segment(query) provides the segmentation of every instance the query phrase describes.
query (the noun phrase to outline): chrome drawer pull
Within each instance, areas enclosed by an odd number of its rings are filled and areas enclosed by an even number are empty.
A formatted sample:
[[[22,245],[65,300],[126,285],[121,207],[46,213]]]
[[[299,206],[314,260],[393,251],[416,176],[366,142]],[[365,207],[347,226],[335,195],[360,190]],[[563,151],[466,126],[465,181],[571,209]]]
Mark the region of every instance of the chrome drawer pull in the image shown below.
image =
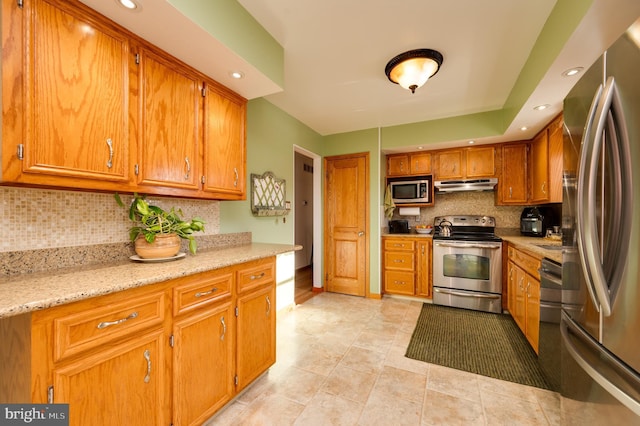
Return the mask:
[[[185,157],[186,168],[186,172],[184,176],[184,180],[188,180],[190,175],[191,167],[190,162],[188,157],[189,156]]]
[[[211,291],[203,292],[197,292],[195,295],[196,298],[202,297],[203,296],[208,295],[218,290],[219,289],[215,287],[210,290]]]
[[[220,336],[220,340],[223,341],[226,334],[227,329],[225,321],[223,317],[225,316],[221,317],[220,321],[222,325],[223,329],[222,335]]]
[[[109,149],[109,158],[106,164],[108,168],[112,168],[113,164],[113,159],[114,153],[112,139],[108,138],[106,141],[107,144]]]
[[[395,258],[394,263],[404,263],[404,260],[396,259]]]
[[[150,374],[151,376],[151,365],[150,352],[147,348],[147,350],[145,350],[143,355],[147,362],[147,373],[144,379],[144,383],[149,383],[150,379],[151,379]]]
[[[139,314],[137,312],[133,312],[128,316],[124,318],[118,320],[107,322],[100,322],[97,326],[98,329],[102,329],[110,326],[117,325],[123,323],[128,320],[136,318]]]
[[[266,296],[267,307],[266,316],[268,317],[270,315],[271,307],[271,303],[269,297],[270,296]]]
[[[265,273],[263,272],[257,275],[251,275],[250,278],[252,280],[263,278],[265,275]]]

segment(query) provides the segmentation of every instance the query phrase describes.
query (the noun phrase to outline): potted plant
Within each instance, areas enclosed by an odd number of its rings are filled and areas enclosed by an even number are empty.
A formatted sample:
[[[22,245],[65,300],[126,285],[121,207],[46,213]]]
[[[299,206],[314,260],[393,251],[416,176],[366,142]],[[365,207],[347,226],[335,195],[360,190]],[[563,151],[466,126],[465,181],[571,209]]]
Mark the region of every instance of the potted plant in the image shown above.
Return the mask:
[[[151,205],[141,195],[135,194],[129,209],[129,218],[136,224],[129,229],[129,237],[134,243],[136,253],[142,258],[158,258],[175,256],[180,251],[180,238],[189,240],[189,251],[195,255],[197,249],[197,245],[193,235],[194,232],[203,231],[205,222],[201,219],[196,217],[188,221],[182,220],[182,210],[173,208],[168,212],[157,206]],[[115,199],[119,206],[126,207],[116,192]]]

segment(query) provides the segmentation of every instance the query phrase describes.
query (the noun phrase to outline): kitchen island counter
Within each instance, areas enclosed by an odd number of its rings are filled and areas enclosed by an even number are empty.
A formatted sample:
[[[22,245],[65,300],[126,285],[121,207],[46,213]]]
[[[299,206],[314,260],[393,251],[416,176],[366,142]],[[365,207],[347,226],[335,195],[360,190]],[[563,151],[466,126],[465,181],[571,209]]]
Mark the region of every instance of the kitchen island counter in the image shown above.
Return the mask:
[[[188,254],[183,258],[163,263],[126,261],[78,268],[68,268],[10,277],[0,280],[0,319],[107,294],[166,281],[172,279],[264,258],[297,250],[299,246],[283,244],[253,243],[242,245],[198,251],[197,255]]]

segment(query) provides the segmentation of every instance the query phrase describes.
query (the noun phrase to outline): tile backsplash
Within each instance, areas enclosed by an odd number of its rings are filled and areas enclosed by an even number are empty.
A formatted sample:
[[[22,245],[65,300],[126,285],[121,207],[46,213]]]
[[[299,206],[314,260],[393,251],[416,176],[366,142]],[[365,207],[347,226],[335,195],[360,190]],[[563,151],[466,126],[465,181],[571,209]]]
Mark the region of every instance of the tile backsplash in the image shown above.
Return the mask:
[[[2,223],[0,234],[0,252],[54,248],[128,242],[128,230],[131,225],[128,215],[128,209],[118,206],[112,194],[22,188],[0,187],[0,215]],[[206,222],[204,233],[197,233],[202,236],[220,234],[219,201],[185,199],[149,196],[148,201],[165,209],[176,208],[182,210],[185,220],[197,216]],[[123,202],[128,204],[132,197],[128,195],[122,195]]]
[[[434,224],[434,217],[454,214],[459,215],[483,215],[495,217],[497,228],[514,228],[519,229],[520,225],[520,216],[524,206],[495,206],[495,192],[455,192],[446,194],[435,194],[435,206],[420,208],[420,216],[399,216],[397,207],[394,213],[393,219],[407,219],[411,228],[417,224]]]

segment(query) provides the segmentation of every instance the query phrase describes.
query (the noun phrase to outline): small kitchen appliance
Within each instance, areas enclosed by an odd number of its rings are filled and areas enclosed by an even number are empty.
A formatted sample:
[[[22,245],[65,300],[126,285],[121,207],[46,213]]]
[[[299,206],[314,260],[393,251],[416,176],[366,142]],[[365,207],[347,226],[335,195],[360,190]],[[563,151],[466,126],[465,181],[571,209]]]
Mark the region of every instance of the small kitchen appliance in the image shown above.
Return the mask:
[[[523,209],[520,221],[520,230],[522,235],[534,237],[544,237],[546,229],[552,229],[554,225],[558,225],[555,221],[555,216],[552,209],[544,207],[530,207]]]
[[[409,228],[408,221],[406,220],[392,220],[390,221],[389,222],[389,233],[396,234],[405,234],[409,233]]]

